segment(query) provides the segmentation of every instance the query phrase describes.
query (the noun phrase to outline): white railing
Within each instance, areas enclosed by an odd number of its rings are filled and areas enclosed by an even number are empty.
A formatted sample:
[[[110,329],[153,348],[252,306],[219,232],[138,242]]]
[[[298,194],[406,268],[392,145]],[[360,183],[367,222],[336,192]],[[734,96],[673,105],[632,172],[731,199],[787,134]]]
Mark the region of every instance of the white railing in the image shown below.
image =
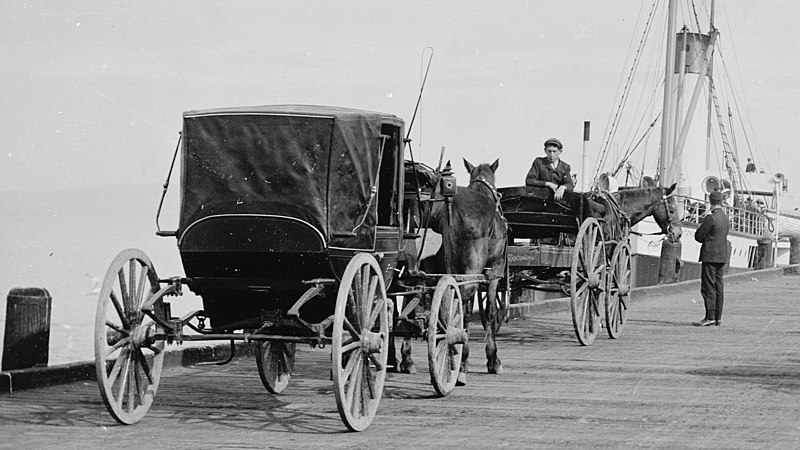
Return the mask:
[[[763,209],[759,210],[756,206],[742,208],[738,208],[726,205],[725,209],[730,221],[730,230],[760,237],[770,237],[773,233],[773,225],[771,220],[766,214],[767,210]],[[710,211],[710,204],[703,200],[687,197],[682,197],[683,201],[683,214],[682,218],[684,222],[700,224],[708,211]]]

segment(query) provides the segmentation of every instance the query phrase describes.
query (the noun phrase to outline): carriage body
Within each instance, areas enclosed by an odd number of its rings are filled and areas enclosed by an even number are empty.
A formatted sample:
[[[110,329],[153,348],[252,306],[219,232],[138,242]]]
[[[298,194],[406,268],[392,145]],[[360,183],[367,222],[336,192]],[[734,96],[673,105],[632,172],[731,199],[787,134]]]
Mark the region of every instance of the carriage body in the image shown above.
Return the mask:
[[[258,328],[265,314],[286,312],[313,279],[340,279],[350,259],[359,252],[377,253],[386,284],[390,285],[403,243],[403,120],[393,115],[334,107],[284,105],[185,112],[183,126],[180,220],[176,238],[190,289],[203,298],[204,308],[214,329]],[[335,297],[327,294],[309,303],[303,311],[311,321],[331,315]]]

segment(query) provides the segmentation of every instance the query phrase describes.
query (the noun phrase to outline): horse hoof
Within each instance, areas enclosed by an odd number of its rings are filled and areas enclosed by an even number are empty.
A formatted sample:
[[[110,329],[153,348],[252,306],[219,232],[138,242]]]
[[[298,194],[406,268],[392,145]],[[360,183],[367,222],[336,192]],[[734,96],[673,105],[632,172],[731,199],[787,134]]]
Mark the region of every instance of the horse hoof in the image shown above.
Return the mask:
[[[487,365],[488,373],[491,374],[495,374],[499,375],[503,374],[503,369],[502,364],[498,362],[498,363],[493,366],[488,364]]]
[[[456,386],[465,386],[467,383],[466,378],[466,374],[462,373],[459,373],[458,378],[457,376]]]
[[[404,362],[400,365],[399,372],[409,374],[416,374],[416,370],[415,365],[413,361],[409,361],[411,362]]]

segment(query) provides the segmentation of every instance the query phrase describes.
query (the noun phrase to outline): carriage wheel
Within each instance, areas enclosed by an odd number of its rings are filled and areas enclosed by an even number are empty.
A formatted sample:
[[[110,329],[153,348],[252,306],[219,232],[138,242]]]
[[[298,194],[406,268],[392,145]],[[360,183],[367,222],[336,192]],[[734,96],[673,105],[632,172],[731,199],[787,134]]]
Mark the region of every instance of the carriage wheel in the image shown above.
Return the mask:
[[[152,405],[159,383],[162,370],[164,341],[154,339],[153,335],[164,331],[141,311],[141,306],[160,289],[156,272],[148,256],[139,249],[128,249],[121,252],[112,262],[104,278],[97,305],[95,328],[95,361],[98,383],[105,406],[113,417],[122,424],[133,424],[142,419]],[[155,306],[159,306],[162,300],[158,299]]]
[[[587,218],[582,224],[577,235],[574,248],[570,281],[571,307],[574,328],[579,342],[583,345],[591,345],[597,335],[600,325],[600,309],[604,298],[606,285],[606,267],[604,243],[601,229],[599,223],[593,218]]]
[[[256,361],[260,377],[263,384],[270,393],[279,394],[285,390],[289,383],[294,364],[296,344],[276,341],[271,342],[267,341],[261,341],[256,355]]]
[[[464,314],[461,293],[453,276],[445,275],[439,281],[434,291],[427,328],[428,359],[432,385],[437,393],[442,396],[446,396],[454,389],[460,369],[463,345],[467,340],[467,334],[464,328]]]
[[[376,260],[370,254],[358,253],[348,264],[342,277],[337,297],[332,340],[332,353],[334,388],[338,410],[345,425],[353,431],[361,431],[367,428],[375,415],[382,394],[386,373],[389,343],[389,306],[382,272]]]
[[[631,254],[629,245],[623,242],[617,245],[613,253],[610,264],[607,296],[605,312],[607,332],[610,338],[615,339],[621,335],[627,316],[627,310],[629,306],[632,274],[631,265]]]

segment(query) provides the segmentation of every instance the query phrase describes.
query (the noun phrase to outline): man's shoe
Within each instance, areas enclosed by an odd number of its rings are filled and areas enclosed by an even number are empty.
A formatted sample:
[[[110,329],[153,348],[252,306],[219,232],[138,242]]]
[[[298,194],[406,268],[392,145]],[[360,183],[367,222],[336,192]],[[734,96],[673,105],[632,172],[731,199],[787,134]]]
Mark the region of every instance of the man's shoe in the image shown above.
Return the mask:
[[[699,322],[694,323],[695,326],[704,326],[702,327],[713,325],[715,324],[715,320],[709,319],[704,319]]]
[[[722,321],[720,320],[716,320],[714,325],[716,326],[720,326],[722,325]]]

